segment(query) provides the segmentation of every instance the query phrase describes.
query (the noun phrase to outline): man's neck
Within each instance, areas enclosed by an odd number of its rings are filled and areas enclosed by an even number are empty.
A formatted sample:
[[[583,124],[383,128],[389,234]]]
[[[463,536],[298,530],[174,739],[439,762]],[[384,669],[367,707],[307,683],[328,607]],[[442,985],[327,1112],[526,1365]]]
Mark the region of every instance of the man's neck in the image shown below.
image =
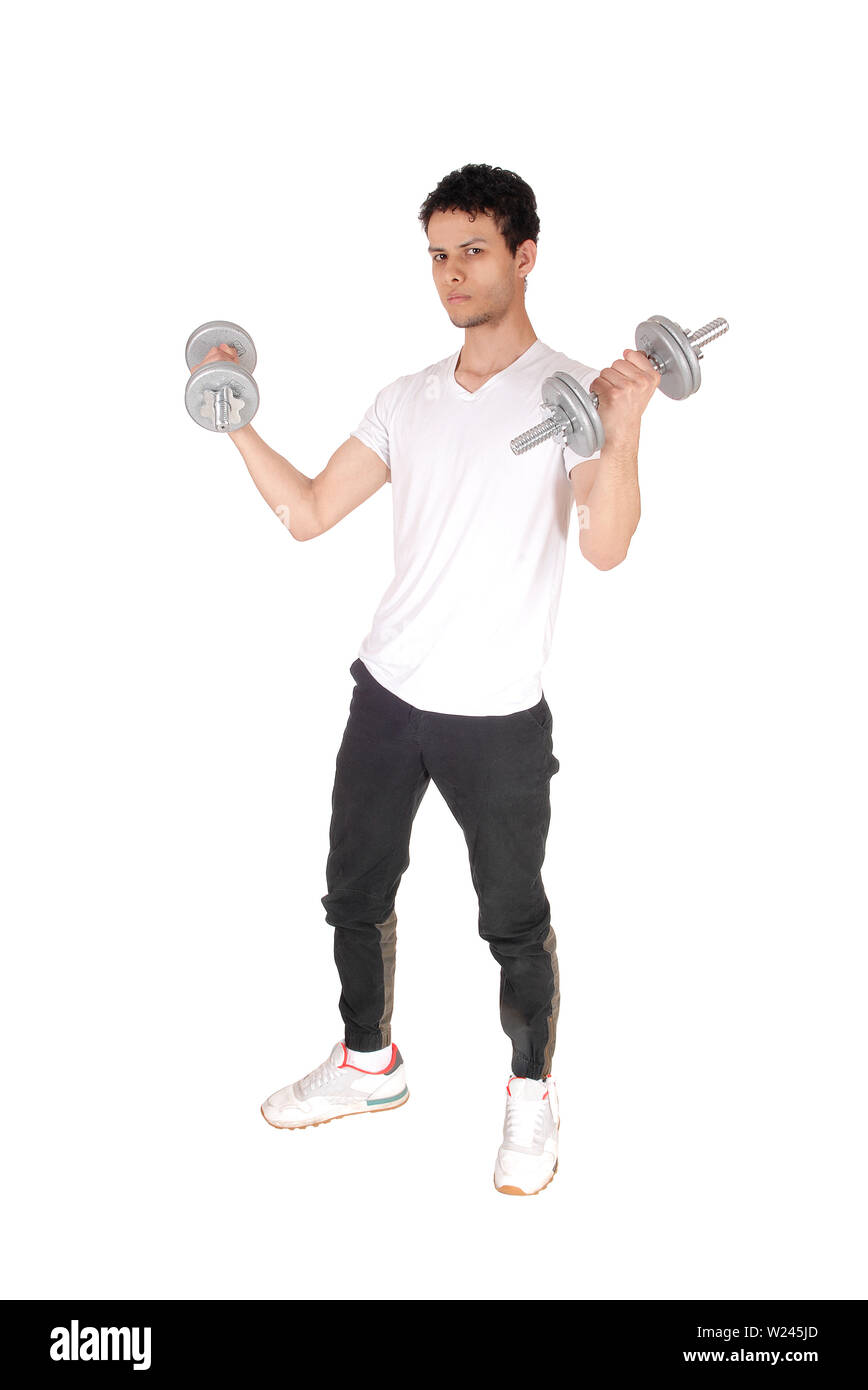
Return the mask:
[[[470,378],[486,379],[509,366],[536,341],[536,334],[525,312],[516,323],[482,324],[465,330],[465,341],[459,355],[456,372]]]

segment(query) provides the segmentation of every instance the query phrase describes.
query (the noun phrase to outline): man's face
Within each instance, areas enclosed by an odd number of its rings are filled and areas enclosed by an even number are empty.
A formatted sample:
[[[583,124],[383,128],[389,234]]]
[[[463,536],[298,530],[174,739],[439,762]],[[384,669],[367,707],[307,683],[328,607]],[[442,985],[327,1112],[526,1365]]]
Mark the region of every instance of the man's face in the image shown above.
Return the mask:
[[[478,213],[473,218],[462,210],[432,213],[428,226],[429,250],[434,281],[441,299],[454,326],[467,328],[501,320],[514,304],[517,297],[524,298],[518,255],[513,257],[493,218],[488,213]],[[522,274],[528,269],[527,261],[522,261]],[[533,244],[525,242],[522,249]]]

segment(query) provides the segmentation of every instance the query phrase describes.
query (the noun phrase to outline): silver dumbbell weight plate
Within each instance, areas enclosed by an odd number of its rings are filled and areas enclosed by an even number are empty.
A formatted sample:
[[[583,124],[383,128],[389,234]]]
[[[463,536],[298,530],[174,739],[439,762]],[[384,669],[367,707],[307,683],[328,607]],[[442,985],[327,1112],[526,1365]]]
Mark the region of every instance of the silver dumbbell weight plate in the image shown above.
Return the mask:
[[[210,321],[201,325],[190,336],[186,344],[185,355],[188,368],[192,373],[210,350],[224,342],[235,349],[238,354],[238,364],[251,374],[255,369],[257,360],[255,347],[252,339],[246,331],[238,325],[228,321]]]
[[[252,421],[259,404],[259,393],[254,377],[236,364],[218,361],[206,364],[190,376],[185,393],[185,402],[188,412],[198,425],[215,432],[225,432],[240,428]]]
[[[658,388],[664,395],[675,400],[681,400],[698,390],[701,383],[701,376],[698,358],[684,331],[677,324],[663,316],[655,315],[639,324],[635,333],[635,345],[638,350],[656,359],[663,367],[661,381]]]
[[[567,445],[580,456],[587,458],[603,447],[604,433],[601,421],[590,395],[567,372],[555,371],[552,377],[547,378],[543,383],[542,398],[545,404],[561,410],[570,422],[570,429],[567,435]]]

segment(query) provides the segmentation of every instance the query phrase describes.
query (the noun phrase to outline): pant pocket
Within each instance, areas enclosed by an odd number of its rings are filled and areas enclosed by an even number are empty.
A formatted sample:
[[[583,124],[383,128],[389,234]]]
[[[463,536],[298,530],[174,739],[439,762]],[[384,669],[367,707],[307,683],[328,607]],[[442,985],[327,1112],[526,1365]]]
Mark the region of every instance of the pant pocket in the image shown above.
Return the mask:
[[[530,719],[544,730],[548,732],[552,732],[553,722],[553,717],[544,695],[537,705],[521,712],[523,716]]]

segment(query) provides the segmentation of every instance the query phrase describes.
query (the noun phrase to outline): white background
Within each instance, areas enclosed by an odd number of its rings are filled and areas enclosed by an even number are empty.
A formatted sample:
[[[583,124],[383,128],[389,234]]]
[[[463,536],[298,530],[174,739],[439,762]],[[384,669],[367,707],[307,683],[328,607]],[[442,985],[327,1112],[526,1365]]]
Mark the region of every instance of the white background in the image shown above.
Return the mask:
[[[604,1299],[865,1298],[864,510],[864,255],[855,197],[864,155],[863,83],[853,4],[382,4],[209,3],[17,7],[4,22],[4,459],[1,550],[4,588],[3,1294],[7,1297]],[[639,319],[661,312],[689,327],[723,314],[732,331],[705,351],[702,391],[679,405],[658,396],[642,419],[642,518],[625,564],[601,573],[581,559],[575,522],[545,693],[554,714],[553,814],[544,877],[558,940],[562,999],[555,1067],[563,1111],[559,1175],[534,1201],[504,1199],[492,1185],[511,1052],[498,1022],[498,969],[479,936],[464,839],[433,784],[416,820],[399,910],[395,1039],[406,1057],[411,1102],[386,1117],[283,1134],[263,1123],[260,1100],[320,1062],[341,1033],[331,931],[322,908],[334,763],[353,689],[349,669],[393,570],[389,487],[315,543],[297,544],[256,491],[233,444],[195,427],[184,410],[185,339],[200,321],[225,316],[248,327],[259,350],[257,432],[309,476],[318,473],[385,383],[460,346],[434,290],[417,208],[443,175],[470,160],[514,168],[536,191],[542,228],[526,304],[537,335],[599,369],[621,356]]]

